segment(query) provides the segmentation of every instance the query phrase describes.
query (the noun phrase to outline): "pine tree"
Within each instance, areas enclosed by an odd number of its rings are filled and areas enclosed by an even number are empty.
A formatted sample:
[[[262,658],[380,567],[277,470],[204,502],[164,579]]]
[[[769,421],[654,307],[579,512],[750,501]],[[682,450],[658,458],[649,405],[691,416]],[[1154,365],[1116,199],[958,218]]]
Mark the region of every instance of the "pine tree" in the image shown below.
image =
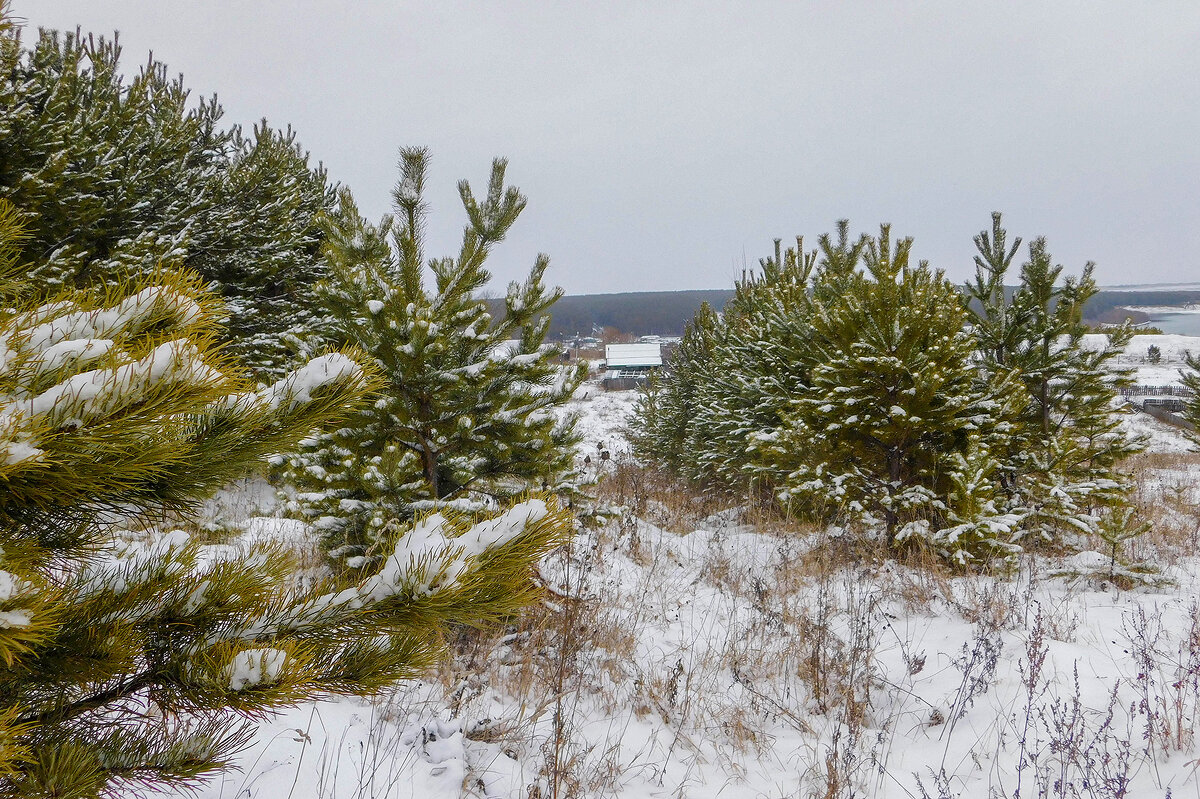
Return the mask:
[[[752,313],[745,318],[751,323],[739,326],[740,335],[737,373],[748,371],[756,395],[748,406],[752,409],[743,444],[748,461],[743,468],[765,491],[776,491],[789,480],[789,470],[782,467],[772,453],[798,398],[812,387],[812,370],[820,361],[813,319],[817,306],[844,291],[868,243],[868,237],[851,238],[849,220],[838,220],[836,240],[828,234],[820,235],[817,250],[805,254],[802,237],[797,237],[795,250],[789,249],[779,279],[770,279],[771,258],[763,262],[763,297],[755,304],[766,313],[757,321]],[[780,263],[778,251],[773,262]]]
[[[526,281],[508,285],[503,318],[493,319],[478,293],[491,278],[484,265],[492,247],[503,239],[527,203],[516,188],[504,186],[505,161],[494,161],[486,196],[479,202],[465,180],[458,185],[468,219],[458,257],[426,260],[423,236],[426,212],[423,194],[428,151],[412,147],[402,151],[402,176],[393,193],[396,213],[375,226],[361,217],[348,191],[342,191],[339,213],[329,219],[326,231],[331,277],[316,290],[330,312],[325,331],[328,342],[365,349],[386,381],[372,404],[352,417],[344,426],[315,435],[287,462],[288,474],[301,491],[293,507],[325,533],[337,556],[356,568],[377,557],[378,536],[389,518],[449,506],[472,511],[535,486],[565,489],[577,440],[572,417],[559,420],[554,411],[565,403],[585,376],[585,366],[559,367],[556,351],[544,345],[550,308],[562,293],[542,284],[549,258],[540,254]],[[427,290],[422,273],[428,266],[435,281]]]
[[[316,218],[336,200],[322,168],[310,166],[292,131],[274,131],[263,122],[248,136],[238,127],[221,129],[222,110],[214,98],[192,102],[181,78],[168,79],[166,66],[151,59],[128,81],[120,68],[117,41],[44,30],[31,48],[24,48],[12,26],[0,39],[0,196],[32,214],[22,252],[46,293],[150,276],[162,258],[175,258],[216,285],[226,299],[229,321],[227,347],[264,376],[280,375],[293,357],[290,339],[313,327],[311,287],[324,275]]]
[[[0,507],[0,791],[6,795],[83,797],[141,795],[174,785],[188,785],[226,766],[253,733],[248,723],[284,706],[328,695],[364,695],[423,670],[448,624],[475,624],[506,616],[531,598],[530,566],[571,528],[569,518],[534,498],[477,525],[462,515],[427,516],[408,529],[394,524],[385,536],[389,554],[379,570],[357,583],[298,586],[293,556],[276,545],[256,545],[244,552],[207,553],[184,533],[155,531],[165,512],[182,513],[272,451],[291,446],[307,430],[340,416],[375,383],[369,358],[350,352],[325,354],[268,387],[254,389],[217,347],[220,301],[202,290],[199,278],[161,269],[150,283],[122,284],[106,292],[69,290],[48,297],[18,257],[28,250],[12,207],[0,199]]]
[[[770,459],[759,458],[759,449],[768,446],[783,424],[783,414],[806,385],[812,364],[812,334],[809,320],[813,274],[818,252],[805,250],[803,237],[797,237],[795,246],[784,249],[776,239],[774,256],[760,260],[760,271],[736,282],[734,295],[719,315],[704,307],[690,325],[666,375],[649,385],[635,414],[638,452],[661,461],[688,479],[729,490],[744,489],[746,479],[768,491],[781,476],[772,471]],[[839,222],[839,242],[822,236],[821,249],[837,263],[856,257],[864,243],[848,241],[848,224]]]
[[[1031,400],[1013,422],[1014,434],[1006,451],[995,453],[1000,462],[1010,506],[1028,510],[1027,528],[1044,540],[1058,540],[1066,532],[1098,533],[1105,510],[1123,503],[1129,479],[1118,470],[1119,462],[1140,449],[1139,442],[1122,430],[1114,405],[1119,387],[1130,383],[1130,374],[1109,364],[1128,342],[1132,332],[1126,327],[1109,333],[1106,346],[1094,350],[1083,347],[1083,336],[1089,331],[1082,321],[1084,305],[1097,291],[1090,262],[1079,277],[1061,278],[1063,267],[1054,264],[1043,238],[1036,239],[1028,246],[1029,260],[1021,266],[1020,280],[1011,297],[1006,299],[1003,280],[1020,245],[1020,238],[1008,249],[1000,214],[993,214],[992,231],[977,235],[976,280],[966,288],[975,310],[974,330],[981,343],[985,367],[995,380],[1011,374],[1019,377]]]
[[[221,292],[228,314],[226,345],[229,351],[263,377],[279,374],[292,362],[322,320],[313,287],[328,274],[323,257],[321,218],[334,207],[335,190],[330,186],[323,166],[312,167],[293,129],[274,130],[263,119],[247,137],[240,127],[233,127],[223,176],[209,182],[211,205],[192,223],[184,264],[214,282]]]
[[[640,391],[634,413],[635,422],[631,427],[631,438],[635,451],[639,456],[668,467],[681,474],[689,467],[692,461],[695,427],[693,423],[700,409],[713,361],[713,349],[722,329],[721,317],[705,301],[686,327],[678,347],[672,355],[665,372],[653,375]]]
[[[1200,445],[1200,414],[1200,356],[1185,352],[1188,370],[1181,371],[1182,385],[1191,392],[1184,401],[1183,417],[1196,429],[1191,431],[1191,439]]]
[[[774,477],[756,455],[757,442],[774,434],[782,425],[782,415],[798,391],[806,387],[811,366],[810,279],[817,254],[805,251],[803,239],[797,236],[796,245],[783,252],[777,240],[774,256],[760,260],[760,273],[745,276],[735,287],[735,294],[725,308],[725,334],[714,349],[714,365],[706,379],[704,395],[692,419],[692,451],[699,475],[712,484],[744,489],[743,479],[769,491]]]
[[[810,388],[797,399],[784,427],[764,451],[788,476],[779,493],[783,503],[796,503],[823,517],[838,513],[883,525],[889,546],[916,534],[950,546],[949,555],[966,558],[968,549],[1003,547],[1007,542],[975,541],[963,534],[979,513],[995,511],[985,504],[971,510],[963,503],[966,484],[986,481],[990,469],[987,452],[993,434],[987,423],[996,402],[979,388],[972,360],[976,342],[964,328],[964,312],[957,290],[940,274],[923,263],[913,268],[908,262],[912,239],[902,239],[893,246],[889,226],[884,225],[878,239],[868,239],[863,254],[865,270],[849,271],[844,263],[829,270],[816,298],[812,321],[815,351]],[[958,528],[949,542],[937,531]]]

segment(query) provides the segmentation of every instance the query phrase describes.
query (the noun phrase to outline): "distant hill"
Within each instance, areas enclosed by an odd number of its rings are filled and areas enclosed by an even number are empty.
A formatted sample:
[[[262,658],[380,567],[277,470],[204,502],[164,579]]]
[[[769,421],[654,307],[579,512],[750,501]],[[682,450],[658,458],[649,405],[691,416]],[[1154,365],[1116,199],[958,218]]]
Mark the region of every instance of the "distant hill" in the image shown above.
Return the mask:
[[[589,335],[594,327],[613,327],[621,331],[642,335],[681,335],[685,325],[695,314],[704,301],[719,310],[733,295],[733,289],[717,290],[698,290],[581,295],[564,296],[553,306],[551,327],[548,334],[550,338],[570,337],[578,334]],[[502,300],[492,300],[493,314],[503,309]]]
[[[1179,306],[1200,302],[1200,289],[1182,290],[1178,289],[1160,290],[1146,288],[1139,290],[1102,290],[1094,297],[1085,310],[1085,315],[1089,318],[1100,318],[1103,313],[1116,307],[1129,306]]]
[[[553,307],[549,338],[559,338],[589,334],[594,327],[612,327],[624,332],[640,335],[679,335],[704,301],[719,311],[733,295],[733,289],[638,292],[564,296]],[[1156,290],[1151,286],[1138,289],[1102,290],[1091,301],[1085,311],[1085,317],[1092,321],[1118,321],[1114,309],[1124,306],[1173,306],[1200,302],[1200,289],[1185,290],[1174,288]],[[501,300],[491,300],[493,313],[501,312],[503,305]]]
[[[1105,291],[1117,291],[1121,292],[1138,291],[1149,291],[1157,293],[1169,291],[1200,291],[1200,280],[1191,282],[1146,284],[1117,284],[1100,287]]]

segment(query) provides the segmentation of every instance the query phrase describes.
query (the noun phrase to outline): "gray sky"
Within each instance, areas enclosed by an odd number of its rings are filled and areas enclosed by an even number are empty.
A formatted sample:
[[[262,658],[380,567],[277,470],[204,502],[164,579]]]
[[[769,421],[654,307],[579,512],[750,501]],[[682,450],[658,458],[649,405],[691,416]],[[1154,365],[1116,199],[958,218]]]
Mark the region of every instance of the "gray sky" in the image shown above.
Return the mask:
[[[551,254],[550,279],[572,293],[729,287],[742,265],[768,253],[774,237],[816,236],[847,216],[857,231],[874,231],[883,220],[915,240],[915,252],[960,281],[972,273],[973,237],[1001,209],[1011,234],[1047,236],[1052,254],[1072,272],[1093,259],[1102,284],[1200,280],[1200,2],[990,2],[490,2],[349,0],[14,0],[14,12],[36,26],[120,32],[128,70],[134,71],[151,49],[198,94],[218,94],[230,122],[293,124],[306,148],[352,190],[370,217],[388,211],[398,146],[418,143],[431,147],[432,255],[454,251],[464,219],[454,186],[464,176],[482,189],[493,155],[509,157],[509,177],[529,198],[529,207],[491,263],[501,282],[522,276],[539,250]]]

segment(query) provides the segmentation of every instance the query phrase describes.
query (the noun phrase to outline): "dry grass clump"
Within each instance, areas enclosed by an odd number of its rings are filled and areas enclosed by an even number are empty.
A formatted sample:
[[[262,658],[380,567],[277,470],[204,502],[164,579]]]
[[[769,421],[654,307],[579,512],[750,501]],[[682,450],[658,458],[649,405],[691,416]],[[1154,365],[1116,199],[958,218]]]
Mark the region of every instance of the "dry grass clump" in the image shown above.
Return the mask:
[[[679,479],[668,471],[643,465],[628,457],[612,462],[601,470],[594,492],[598,503],[625,510],[636,517],[665,530],[682,534],[695,530],[701,522],[713,523],[713,516],[720,515],[722,524],[752,526],[757,532],[770,535],[805,536],[816,532],[820,528],[782,513],[769,493],[748,488],[744,494],[713,487],[698,486]]]
[[[1149,531],[1126,546],[1129,560],[1151,562],[1163,565],[1174,565],[1184,558],[1200,555],[1200,453],[1154,453],[1140,455],[1130,460],[1129,469],[1136,479],[1132,496],[1136,520],[1150,523]]]
[[[600,710],[611,713],[620,710],[623,698],[620,686],[628,682],[637,639],[613,598],[597,591],[593,578],[598,560],[614,543],[602,530],[586,532],[542,566],[546,600],[500,631],[461,630],[450,646],[452,656],[439,670],[437,677],[443,683],[452,714],[467,713],[471,703],[495,695],[520,699],[520,715],[486,727],[487,740],[497,744],[513,759],[539,763],[540,777],[529,793],[531,799],[568,799],[610,789],[623,771],[616,758],[620,737],[617,730],[609,747],[598,747],[586,740],[579,727],[590,711]]]
[[[602,505],[626,509],[629,514],[663,529],[678,533],[685,533],[695,529],[698,522],[731,507],[727,497],[713,492],[697,491],[663,470],[648,468],[630,459],[609,462],[600,475],[595,490],[595,498]]]

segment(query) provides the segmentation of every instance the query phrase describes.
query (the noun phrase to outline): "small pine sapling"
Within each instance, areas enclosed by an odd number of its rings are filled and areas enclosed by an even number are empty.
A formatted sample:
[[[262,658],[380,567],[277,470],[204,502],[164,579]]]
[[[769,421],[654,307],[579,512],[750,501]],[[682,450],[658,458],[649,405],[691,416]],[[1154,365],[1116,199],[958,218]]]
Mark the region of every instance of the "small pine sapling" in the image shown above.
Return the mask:
[[[1147,574],[1157,573],[1157,569],[1150,569],[1144,566],[1131,566],[1122,556],[1121,550],[1127,542],[1135,540],[1150,530],[1152,525],[1148,522],[1136,522],[1134,518],[1136,513],[1135,507],[1124,506],[1115,509],[1106,516],[1097,533],[1109,548],[1109,576],[1115,582],[1119,579],[1128,579],[1134,575],[1143,580]]]
[[[1004,280],[1019,247],[1020,238],[1009,247],[1000,214],[993,214],[992,231],[977,235],[976,280],[966,286],[984,369],[993,381],[1015,372],[1030,398],[1017,415],[1008,418],[1014,430],[1006,449],[994,449],[1010,509],[1026,513],[1025,532],[1041,542],[1062,544],[1069,536],[1096,534],[1109,508],[1120,507],[1130,482],[1118,467],[1122,460],[1142,449],[1139,440],[1122,430],[1115,404],[1119,387],[1131,383],[1130,371],[1114,368],[1113,363],[1133,335],[1128,325],[1108,332],[1105,346],[1093,350],[1083,345],[1088,328],[1082,321],[1084,306],[1097,291],[1090,262],[1078,277],[1061,278],[1063,267],[1054,264],[1043,238],[1036,239],[1028,246],[1029,260],[1021,266],[1019,284],[1010,292],[1004,291]]]
[[[1139,538],[1152,528],[1151,523],[1136,521],[1137,509],[1127,504],[1112,507],[1100,520],[1095,529],[1095,534],[1104,543],[1105,553],[1082,553],[1071,568],[1055,572],[1054,576],[1075,580],[1106,581],[1121,589],[1129,589],[1139,586],[1160,586],[1170,582],[1162,573],[1160,568],[1152,563],[1132,561],[1124,552],[1126,544]]]
[[[494,319],[479,294],[491,277],[484,265],[494,245],[502,240],[527,204],[517,188],[504,185],[505,160],[495,160],[485,198],[478,200],[465,180],[458,187],[468,219],[458,257],[426,259],[424,236],[427,208],[423,197],[428,155],[423,147],[402,150],[401,177],[393,193],[396,213],[376,225],[362,218],[348,191],[341,192],[339,210],[325,220],[326,254],[332,275],[316,289],[326,307],[325,342],[364,350],[383,382],[371,401],[338,427],[319,431],[284,461],[290,482],[298,488],[292,510],[321,529],[335,558],[356,569],[380,558],[379,535],[389,519],[447,507],[473,512],[533,488],[570,491],[575,443],[574,418],[557,414],[586,376],[586,366],[562,367],[554,349],[545,345],[550,308],[563,292],[542,283],[549,258],[539,255],[525,282],[508,285],[502,318]],[[433,287],[426,287],[426,269],[433,274]]]
[[[713,349],[722,331],[721,316],[704,302],[693,318],[687,323],[679,345],[671,356],[664,372],[652,375],[639,392],[630,433],[634,450],[640,457],[668,467],[681,474],[687,469],[691,461],[694,427],[693,423],[704,400],[713,362]]]
[[[972,358],[976,342],[964,328],[964,311],[954,286],[925,264],[909,265],[911,238],[893,242],[886,224],[877,239],[868,239],[863,254],[864,272],[844,263],[818,277],[813,318],[815,361],[811,374],[811,387],[799,396],[768,452],[788,475],[779,499],[809,508],[823,517],[837,512],[882,528],[889,548],[915,536],[938,540],[937,531],[953,526],[938,546],[951,554],[969,545],[980,551],[1005,547],[1007,532],[998,524],[987,537],[981,525],[973,536],[964,536],[964,525],[975,522],[975,512],[997,515],[986,502],[972,513],[966,504],[953,508],[956,469],[970,469],[959,478],[958,491],[992,471],[981,444],[997,434],[990,426],[994,401],[980,386]]]

